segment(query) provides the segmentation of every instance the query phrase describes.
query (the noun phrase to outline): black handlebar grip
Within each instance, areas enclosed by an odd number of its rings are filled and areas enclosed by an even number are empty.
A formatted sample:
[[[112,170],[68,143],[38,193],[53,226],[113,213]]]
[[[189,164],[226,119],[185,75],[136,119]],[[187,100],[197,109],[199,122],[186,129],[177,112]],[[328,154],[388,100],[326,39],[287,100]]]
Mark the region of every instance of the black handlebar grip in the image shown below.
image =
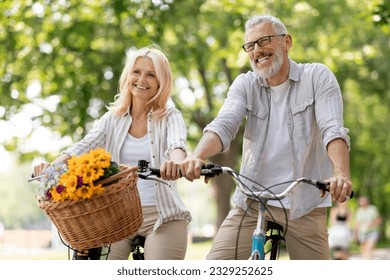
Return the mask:
[[[159,168],[149,168],[151,175],[154,175],[158,177],[161,177],[161,172]],[[182,177],[182,174],[180,169],[179,172],[179,176]]]
[[[159,177],[161,176],[160,169],[158,168],[149,168],[149,169],[151,173],[151,175],[155,175],[155,176]]]
[[[218,165],[214,163],[208,163],[203,166],[202,165],[201,171],[201,175],[209,177],[213,177],[222,173],[222,168]]]
[[[319,181],[317,181],[317,185],[319,188],[319,189],[327,191],[329,191],[328,185],[329,187],[330,183],[329,182]],[[354,197],[354,193],[352,190],[351,193],[349,197],[349,199],[353,198]]]
[[[316,183],[316,184],[320,190],[329,191],[329,188],[328,187],[330,183],[328,182],[323,181],[319,180]]]

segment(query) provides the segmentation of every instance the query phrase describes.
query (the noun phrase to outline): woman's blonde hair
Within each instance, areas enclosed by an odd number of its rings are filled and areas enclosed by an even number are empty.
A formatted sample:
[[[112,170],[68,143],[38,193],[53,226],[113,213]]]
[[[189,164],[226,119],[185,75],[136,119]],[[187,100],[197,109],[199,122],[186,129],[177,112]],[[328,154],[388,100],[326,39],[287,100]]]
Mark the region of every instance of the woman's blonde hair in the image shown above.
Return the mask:
[[[142,48],[133,52],[127,54],[125,66],[119,80],[119,92],[115,97],[114,102],[107,108],[117,115],[121,115],[128,112],[132,104],[132,95],[129,88],[129,77],[136,60],[140,57],[149,57],[152,61],[159,85],[158,92],[148,103],[151,107],[153,117],[158,119],[163,117],[166,112],[166,105],[170,96],[172,85],[171,71],[169,62],[166,56],[156,45]]]

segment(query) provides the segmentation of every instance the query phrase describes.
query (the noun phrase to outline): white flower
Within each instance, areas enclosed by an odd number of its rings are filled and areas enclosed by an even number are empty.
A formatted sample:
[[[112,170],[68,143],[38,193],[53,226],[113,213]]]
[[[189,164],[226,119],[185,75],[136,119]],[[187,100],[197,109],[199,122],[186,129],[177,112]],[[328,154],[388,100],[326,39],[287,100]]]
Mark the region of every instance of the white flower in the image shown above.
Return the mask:
[[[41,185],[38,191],[39,196],[45,200],[49,199],[48,198],[47,195],[47,191],[56,186],[57,186],[61,174],[67,171],[67,167],[65,163],[56,163],[58,164],[50,165],[44,169],[42,174],[43,176],[41,180],[40,179]]]

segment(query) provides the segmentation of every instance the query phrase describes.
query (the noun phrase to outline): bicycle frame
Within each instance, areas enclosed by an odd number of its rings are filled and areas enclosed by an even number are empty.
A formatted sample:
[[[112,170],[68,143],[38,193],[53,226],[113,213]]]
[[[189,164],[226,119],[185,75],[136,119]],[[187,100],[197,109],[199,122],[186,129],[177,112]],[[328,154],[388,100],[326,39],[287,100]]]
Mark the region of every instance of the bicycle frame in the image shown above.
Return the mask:
[[[258,214],[257,222],[256,227],[253,233],[252,238],[251,254],[248,260],[265,260],[265,250],[264,250],[267,239],[266,232],[267,234],[266,218],[266,205],[270,199],[278,199],[274,194],[267,191],[261,191],[260,193],[256,193],[252,192],[248,193],[243,186],[243,185],[239,178],[239,174],[235,173],[231,168],[225,167],[219,167],[222,169],[222,173],[226,173],[230,175],[234,180],[241,191],[245,193],[248,197],[252,197],[259,201]],[[271,254],[271,259],[276,259],[276,254]],[[287,191],[281,198],[287,195]]]
[[[253,192],[249,193],[242,187],[242,182],[239,180],[237,175],[233,173],[231,175],[232,169],[228,173],[234,178],[240,190],[244,192],[247,196],[256,198],[259,202],[258,216],[257,223],[256,227],[252,236],[252,246],[250,260],[265,260],[265,252],[264,248],[267,240],[266,237],[267,228],[266,227],[266,206],[269,200],[279,200],[285,198],[289,192],[301,183],[304,182],[314,185],[320,188],[325,190],[328,184],[328,183],[320,181],[313,180],[305,177],[300,178],[292,182],[286,189],[286,190],[279,194],[275,194],[267,190],[261,191],[257,193]],[[271,260],[276,259],[276,255],[271,255]]]
[[[252,236],[252,252],[250,258],[252,260],[263,260],[265,259],[265,255],[264,246],[266,242],[266,238],[265,217],[266,209],[264,206],[268,201],[266,198],[259,203],[259,212],[258,216],[257,225]]]

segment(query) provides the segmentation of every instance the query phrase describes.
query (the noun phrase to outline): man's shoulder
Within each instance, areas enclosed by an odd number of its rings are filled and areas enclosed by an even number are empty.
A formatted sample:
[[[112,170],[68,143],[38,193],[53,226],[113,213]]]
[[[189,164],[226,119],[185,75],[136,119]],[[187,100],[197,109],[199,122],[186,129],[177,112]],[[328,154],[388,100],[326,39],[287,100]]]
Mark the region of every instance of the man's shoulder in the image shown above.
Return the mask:
[[[254,70],[249,70],[246,72],[242,72],[237,75],[236,79],[253,79],[257,78],[257,75],[252,71]]]
[[[309,63],[309,62],[298,62],[291,61],[290,78],[290,79],[297,80],[307,79],[311,80],[315,79],[316,80],[320,79],[334,76],[333,73],[329,67],[322,63],[316,62]]]
[[[246,86],[256,83],[260,83],[260,78],[257,74],[252,71],[246,71],[248,72],[238,74],[233,83],[233,85],[237,86],[238,85],[248,85]]]
[[[329,70],[329,67],[322,63],[318,62],[296,62],[292,61],[292,65],[296,65],[297,68],[304,70],[314,70],[312,71],[325,69]]]

